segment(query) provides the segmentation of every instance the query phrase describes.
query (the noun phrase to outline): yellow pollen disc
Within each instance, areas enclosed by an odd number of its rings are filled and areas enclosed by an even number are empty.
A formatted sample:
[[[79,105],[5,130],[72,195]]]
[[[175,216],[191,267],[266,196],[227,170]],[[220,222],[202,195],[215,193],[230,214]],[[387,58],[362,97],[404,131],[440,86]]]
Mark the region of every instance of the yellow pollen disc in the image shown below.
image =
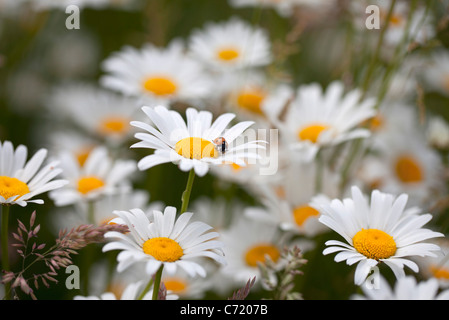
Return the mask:
[[[218,58],[223,61],[227,61],[226,62],[234,60],[238,58],[240,54],[239,53],[236,49],[228,48],[227,49],[219,50],[217,54]]]
[[[181,293],[185,292],[187,288],[187,284],[185,280],[184,280],[180,278],[172,277],[163,280],[165,286],[167,290],[167,291],[171,291],[174,293]]]
[[[163,77],[152,77],[145,80],[145,81],[143,85],[146,90],[151,92],[156,95],[160,96],[164,96],[173,94],[176,92],[177,88],[176,84],[171,80],[169,78]]]
[[[75,153],[76,159],[77,159],[80,166],[82,167],[85,163],[89,155],[93,148],[91,147],[86,147],[81,149]]]
[[[396,174],[400,181],[407,183],[414,183],[422,181],[423,175],[420,165],[413,157],[405,155],[407,156],[402,156],[397,159],[395,166],[395,170]]]
[[[298,226],[303,226],[306,220],[311,217],[319,215],[319,211],[307,205],[303,205],[305,206],[300,206],[295,208],[293,211],[294,220]]]
[[[394,255],[397,249],[396,244],[392,236],[389,235],[383,231],[376,229],[361,229],[353,238],[353,245],[356,250],[368,258],[377,260],[382,259],[386,259]]]
[[[30,192],[30,191],[26,183],[23,182],[16,178],[13,178],[5,176],[0,176],[0,195],[6,200],[11,197],[16,196],[18,196],[14,199],[16,200],[22,196]]]
[[[298,134],[299,139],[302,140],[308,140],[312,142],[312,143],[316,143],[321,132],[329,128],[329,126],[320,124],[314,124],[301,129]]]
[[[365,121],[361,124],[364,126],[368,128],[369,130],[374,131],[378,131],[384,124],[384,120],[382,116],[381,115],[377,115]]]
[[[127,131],[129,127],[129,121],[130,120],[119,117],[108,117],[101,122],[99,129],[100,133],[105,134],[118,134],[123,133]]]
[[[249,266],[253,267],[257,267],[257,262],[264,263],[267,255],[274,263],[278,260],[280,256],[280,252],[277,247],[271,244],[260,244],[252,247],[246,252],[245,257],[245,261]]]
[[[243,167],[235,163],[231,163],[231,168],[232,168],[234,172],[236,172],[240,171]]]
[[[430,270],[435,278],[445,280],[449,280],[449,269],[441,267],[442,266],[432,266],[431,265]]]
[[[195,159],[199,160],[203,158],[214,158],[219,156],[218,152],[215,148],[215,145],[211,142],[207,140],[201,138],[195,137],[188,137],[190,138],[185,138],[177,142],[175,146],[175,151],[180,155],[186,158]]]
[[[261,108],[261,105],[266,96],[266,95],[262,90],[254,89],[250,89],[242,91],[239,95],[238,94],[237,101],[238,105],[242,108],[254,113],[263,115],[264,114]]]
[[[143,243],[143,251],[147,254],[153,256],[157,260],[164,262],[173,262],[179,260],[183,255],[183,250],[179,244],[175,241],[169,238],[163,237],[159,237],[155,238],[149,239]]]
[[[85,176],[87,177],[80,178],[78,181],[78,191],[83,194],[86,194],[92,191],[100,188],[104,186],[104,182],[100,179],[94,176]]]
[[[394,14],[390,17],[390,23],[394,26],[400,26],[402,23],[403,19],[400,15]]]

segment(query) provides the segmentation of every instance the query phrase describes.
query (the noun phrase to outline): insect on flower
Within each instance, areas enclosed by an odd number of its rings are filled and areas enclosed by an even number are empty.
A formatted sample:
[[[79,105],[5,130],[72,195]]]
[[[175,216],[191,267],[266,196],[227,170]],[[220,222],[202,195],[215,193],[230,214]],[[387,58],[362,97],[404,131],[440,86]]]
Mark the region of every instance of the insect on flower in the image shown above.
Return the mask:
[[[214,138],[213,142],[215,146],[215,147],[220,153],[224,154],[228,148],[228,144],[224,137],[219,137],[215,139]]]

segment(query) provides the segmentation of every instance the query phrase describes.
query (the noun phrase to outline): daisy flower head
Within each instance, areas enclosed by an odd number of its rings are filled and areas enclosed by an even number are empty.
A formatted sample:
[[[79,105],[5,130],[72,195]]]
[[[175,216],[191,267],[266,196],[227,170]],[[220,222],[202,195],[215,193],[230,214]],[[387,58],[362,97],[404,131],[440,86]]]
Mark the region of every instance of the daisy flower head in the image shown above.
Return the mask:
[[[424,78],[428,87],[428,90],[436,91],[448,97],[449,93],[449,52],[446,50],[438,50],[432,54],[431,59],[429,66],[425,69],[424,74]]]
[[[392,289],[384,277],[379,278],[379,288],[368,288],[364,286],[361,287],[363,291],[364,295],[356,294],[351,297],[352,300],[399,300],[403,301],[408,300],[449,300],[449,290],[439,291],[437,279],[433,278],[419,282],[413,276],[407,276],[397,280]]]
[[[137,299],[146,300],[152,300],[152,291],[147,292],[141,299],[140,294],[143,290],[145,285],[143,281],[138,281],[133,283],[128,284],[121,295],[119,296],[113,292],[106,292],[98,296],[86,296],[76,295],[73,300],[139,300]],[[177,300],[179,296],[169,293],[166,297],[167,300]]]
[[[220,234],[211,231],[212,227],[200,221],[190,222],[193,213],[185,212],[177,218],[175,207],[166,207],[163,211],[154,210],[151,218],[140,209],[136,208],[129,211],[115,211],[116,215],[128,226],[130,232],[126,234],[115,232],[107,232],[104,237],[114,239],[103,247],[103,251],[121,250],[117,256],[118,263],[117,271],[121,272],[136,263],[144,263],[147,275],[153,275],[163,265],[168,274],[174,274],[179,267],[193,277],[197,275],[205,277],[206,272],[199,262],[201,258],[209,258],[221,264],[225,264],[223,249],[223,244],[217,240]]]
[[[53,191],[49,194],[56,206],[64,206],[74,204],[85,201],[90,201],[97,200],[104,195],[118,192],[122,188],[130,188],[130,176],[138,169],[134,160],[114,159],[111,156],[105,146],[99,146],[92,150],[87,157],[83,166],[81,166],[78,160],[72,153],[64,152],[59,156],[64,172],[64,177],[70,182],[63,188]]]
[[[213,70],[220,71],[238,70],[243,68],[264,66],[270,63],[272,59],[271,54],[271,46],[270,41],[266,33],[263,29],[253,27],[248,23],[237,18],[233,18],[228,21],[219,23],[209,23],[201,30],[196,31],[191,35],[189,48],[192,55]]]
[[[367,138],[370,134],[369,130],[360,127],[361,123],[375,115],[374,100],[370,98],[360,101],[361,95],[361,91],[355,89],[345,93],[343,83],[339,81],[333,81],[324,92],[320,85],[315,83],[299,87],[296,95],[285,114],[285,118],[279,122],[279,130],[283,133],[287,143],[295,150],[297,150],[305,161],[309,161],[313,159],[320,148],[333,146],[348,140],[359,138]]]
[[[79,128],[87,135],[93,138],[111,145],[119,145],[131,137],[134,129],[129,123],[139,109],[139,105],[136,99],[129,97],[125,97],[117,93],[90,85],[86,84],[66,84],[55,89],[49,100],[49,109],[53,112],[59,114],[62,119],[66,120],[77,128]]]
[[[104,61],[103,69],[106,73],[100,80],[101,84],[105,87],[128,95],[141,98],[141,100],[153,103],[169,103],[178,101],[190,103],[206,98],[209,93],[209,79],[201,64],[185,54],[182,43],[175,41],[165,48],[159,48],[148,44],[139,49],[128,47],[123,48],[120,52],[115,53]]]
[[[420,267],[421,272],[424,277],[428,279],[433,278],[437,279],[440,288],[449,289],[449,262],[448,258],[449,250],[449,242],[447,238],[442,239],[440,237],[435,243],[440,246],[443,252],[442,256],[435,257],[431,257],[424,259],[420,259],[416,261]]]
[[[131,122],[131,124],[146,131],[146,133],[138,133],[134,136],[141,141],[133,145],[134,148],[147,148],[155,150],[153,154],[144,157],[138,163],[139,170],[145,170],[159,164],[171,162],[177,164],[182,171],[189,171],[193,169],[198,176],[204,176],[208,171],[210,165],[220,165],[224,163],[234,163],[245,167],[245,159],[258,159],[257,149],[263,148],[262,141],[257,140],[239,143],[242,139],[238,139],[243,132],[252,125],[253,121],[245,121],[237,123],[229,129],[225,130],[231,121],[235,118],[235,114],[227,113],[221,115],[212,123],[212,113],[208,111],[199,111],[190,107],[186,111],[187,124],[178,112],[170,110],[163,106],[152,107],[141,108],[155,126],[138,121]]]
[[[277,237],[277,226],[271,223],[264,221],[253,219],[244,212],[242,216],[234,221],[230,227],[222,232],[222,238],[225,245],[225,252],[227,259],[227,265],[221,269],[224,275],[232,279],[235,285],[244,285],[247,281],[255,276],[257,283],[260,275],[258,264],[265,264],[269,258],[277,267],[281,268],[282,264],[282,244]]]
[[[61,188],[69,182],[62,179],[54,179],[62,173],[62,169],[59,165],[59,161],[51,161],[47,164],[43,165],[48,152],[45,148],[39,150],[27,161],[28,150],[26,146],[20,144],[16,149],[10,141],[4,141],[0,146],[0,205],[10,205],[17,204],[21,206],[25,206],[29,203],[43,204],[43,200],[39,199],[32,199],[37,195],[56,189]]]
[[[338,233],[344,238],[346,242],[331,240],[326,242],[327,248],[323,251],[324,255],[339,252],[335,257],[336,262],[346,261],[348,265],[358,263],[355,273],[355,282],[358,286],[363,283],[372,268],[382,262],[390,268],[398,279],[405,275],[404,266],[407,266],[415,272],[419,271],[418,265],[407,257],[424,256],[436,257],[436,253],[441,251],[440,247],[432,243],[422,242],[428,239],[445,236],[441,234],[421,227],[432,219],[432,214],[418,214],[419,209],[415,207],[405,208],[409,196],[403,193],[397,197],[393,195],[374,190],[371,194],[370,204],[359,188],[354,186],[351,190],[353,198],[347,198],[342,201],[338,199],[318,204],[321,212],[319,221]]]
[[[295,11],[299,7],[306,7],[314,9],[322,9],[327,8],[332,6],[335,0],[229,0],[230,5],[237,8],[241,7],[258,6],[262,6],[266,8],[271,8],[277,11],[281,16],[286,17],[291,16]]]

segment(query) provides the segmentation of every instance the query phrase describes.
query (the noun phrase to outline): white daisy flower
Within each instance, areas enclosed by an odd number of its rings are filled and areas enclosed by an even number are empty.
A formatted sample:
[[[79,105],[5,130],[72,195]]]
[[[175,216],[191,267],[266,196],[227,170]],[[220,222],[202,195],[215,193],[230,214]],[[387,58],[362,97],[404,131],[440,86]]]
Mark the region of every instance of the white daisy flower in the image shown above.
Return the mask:
[[[397,280],[392,289],[384,277],[379,278],[379,288],[371,288],[364,286],[361,287],[363,291],[364,295],[356,294],[351,297],[352,300],[399,300],[403,301],[410,300],[449,300],[449,290],[439,292],[438,287],[438,281],[434,278],[418,282],[413,276],[407,276]]]
[[[358,285],[362,284],[373,267],[382,262],[391,268],[397,278],[405,276],[404,266],[407,266],[415,272],[419,270],[418,265],[407,257],[420,256],[429,256],[434,257],[441,249],[438,245],[422,242],[432,238],[444,236],[445,235],[421,227],[432,219],[432,214],[418,214],[419,209],[415,207],[405,209],[408,197],[405,193],[397,197],[377,190],[372,192],[370,204],[358,187],[352,187],[352,198],[347,198],[343,200],[335,199],[330,202],[318,203],[321,214],[319,221],[341,235],[346,242],[331,240],[326,242],[327,247],[322,253],[326,255],[332,253],[339,252],[335,257],[335,262],[346,261],[348,265],[358,263],[355,273],[355,283]]]
[[[194,31],[190,39],[189,49],[193,56],[203,62],[214,70],[223,71],[262,66],[269,64],[272,58],[269,38],[264,30],[260,28],[255,28],[246,22],[236,18],[233,18],[228,21],[219,23],[209,23],[205,25],[204,29]]]
[[[137,163],[140,170],[145,170],[159,164],[171,162],[178,164],[181,171],[189,171],[193,168],[198,176],[204,176],[208,171],[210,165],[219,165],[225,163],[235,163],[245,167],[245,159],[258,157],[256,150],[263,147],[258,140],[238,144],[240,135],[254,122],[244,121],[236,124],[229,129],[225,130],[228,125],[236,116],[231,113],[222,114],[212,124],[212,113],[205,111],[198,111],[193,108],[186,109],[187,124],[178,112],[169,110],[161,105],[153,108],[143,107],[143,111],[155,125],[155,127],[139,121],[133,121],[131,124],[148,132],[149,133],[137,133],[135,137],[142,140],[131,147],[156,149],[154,154],[146,156]]]
[[[438,50],[433,53],[431,57],[429,66],[423,71],[425,80],[429,90],[433,90],[438,92],[444,95],[449,95],[449,52],[446,50]]]
[[[278,173],[281,177],[278,182],[271,185],[264,185],[254,186],[258,190],[265,208],[265,210],[256,209],[246,210],[252,217],[272,223],[279,226],[281,230],[307,236],[312,237],[327,230],[326,226],[318,221],[320,213],[314,206],[314,201],[317,197],[334,198],[339,194],[339,176],[329,171],[323,169],[322,178],[322,190],[318,192],[316,178],[318,167],[315,162],[310,162],[306,163],[293,163],[287,168]]]
[[[98,139],[112,145],[118,145],[130,138],[133,134],[133,128],[129,123],[139,109],[136,99],[125,97],[114,92],[107,91],[88,84],[70,84],[58,87],[53,93],[48,104],[52,112],[59,113],[62,118],[69,121],[90,136]]]
[[[115,53],[104,61],[103,65],[103,69],[106,73],[100,80],[103,86],[115,90],[124,94],[141,98],[145,101],[149,101],[155,104],[162,103],[167,103],[177,101],[186,102],[190,102],[205,98],[209,93],[210,81],[201,64],[185,54],[183,46],[179,42],[174,42],[166,48],[158,48],[148,44],[139,50],[131,47],[125,47],[119,52]]]
[[[432,147],[443,150],[449,148],[449,125],[447,121],[443,117],[439,116],[434,116],[429,119],[428,127],[426,131],[427,140]]]
[[[63,187],[69,181],[62,179],[54,179],[62,173],[62,169],[59,165],[59,161],[52,161],[42,167],[48,151],[43,148],[39,150],[27,161],[28,150],[26,146],[20,144],[15,150],[13,144],[9,141],[4,141],[0,146],[0,205],[10,205],[17,204],[21,206],[25,206],[29,203],[43,204],[43,200],[39,199],[32,199],[37,195]]]
[[[277,11],[281,16],[286,17],[291,16],[294,12],[296,8],[301,7],[306,7],[314,9],[323,9],[331,7],[335,2],[335,0],[229,0],[230,5],[237,8],[242,7],[257,6],[262,6],[266,8],[271,8]]]
[[[293,149],[298,150],[306,161],[312,160],[320,148],[336,145],[345,141],[358,138],[367,138],[371,133],[366,129],[357,127],[362,123],[376,114],[374,107],[374,100],[370,99],[366,99],[359,103],[361,96],[361,91],[357,90],[353,90],[345,94],[343,82],[333,81],[324,92],[319,84],[313,84],[301,86],[298,90],[295,98],[290,105],[285,115],[284,119],[280,119],[277,125],[284,137],[287,144],[289,144]]]
[[[135,161],[131,160],[115,160],[111,158],[106,148],[101,146],[94,149],[87,158],[83,166],[81,166],[76,158],[72,154],[67,152],[60,155],[61,164],[64,170],[64,177],[70,182],[63,188],[52,191],[49,195],[54,202],[56,206],[64,206],[78,203],[84,201],[92,201],[106,194],[110,194],[116,192],[121,188],[129,188],[130,175],[136,171],[137,167]]]
[[[157,210],[153,211],[153,217],[152,221],[141,209],[132,209],[128,211],[116,211],[117,216],[121,218],[131,231],[127,234],[115,232],[108,232],[104,236],[116,240],[108,243],[103,247],[103,251],[121,250],[117,257],[118,262],[117,271],[121,272],[135,263],[145,263],[145,269],[148,275],[153,275],[163,265],[168,274],[174,274],[179,267],[192,276],[199,275],[205,278],[206,270],[199,264],[197,259],[209,258],[221,264],[225,264],[223,253],[222,243],[217,240],[219,233],[209,231],[212,227],[202,222],[197,221],[189,223],[193,213],[185,212],[176,219],[176,207],[166,207],[163,213]]]
[[[443,252],[443,256],[433,257],[426,257],[426,259],[422,259],[416,260],[419,266],[423,276],[428,279],[430,278],[434,278],[438,280],[438,283],[441,288],[449,289],[449,262],[448,258],[449,252],[449,242],[447,238],[442,239],[438,239],[435,243],[440,246]]]
[[[243,285],[251,278],[256,277],[256,282],[259,283],[260,273],[258,263],[265,263],[266,259],[269,258],[280,267],[282,263],[281,255],[283,246],[282,242],[278,240],[277,227],[273,224],[248,218],[245,213],[241,217],[234,222],[229,228],[221,233],[225,248],[225,253],[228,264],[220,270],[232,279],[234,284],[239,286]]]
[[[98,10],[103,9],[110,7],[116,7],[120,6],[123,8],[131,8],[134,0],[41,0],[37,1],[31,1],[36,9],[39,10],[66,9],[69,5],[74,5],[81,9],[87,8],[98,9]]]
[[[119,296],[113,292],[106,292],[98,296],[86,296],[76,295],[73,300],[139,300],[141,291],[143,291],[145,284],[142,280],[137,282],[128,284],[121,295]],[[148,291],[140,300],[152,300],[152,290]],[[179,297],[175,294],[168,293],[166,297],[167,300],[177,300]]]
[[[425,135],[425,126],[419,122],[416,110],[410,106],[399,104],[387,104],[381,111],[377,117],[377,124],[372,136],[372,144],[373,154],[364,159],[361,168],[361,175],[371,180],[375,186],[389,193],[398,194],[403,192],[409,195],[413,204],[421,206],[433,196],[443,193],[445,189],[441,178],[443,170],[442,160],[438,153],[428,145]]]

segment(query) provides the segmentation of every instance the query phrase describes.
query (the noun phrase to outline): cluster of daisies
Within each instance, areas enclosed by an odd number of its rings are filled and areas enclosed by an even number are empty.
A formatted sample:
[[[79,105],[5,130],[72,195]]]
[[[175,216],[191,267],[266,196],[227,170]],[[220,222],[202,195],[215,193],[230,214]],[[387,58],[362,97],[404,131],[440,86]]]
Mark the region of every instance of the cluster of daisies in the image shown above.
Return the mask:
[[[234,15],[226,21],[210,22],[190,33],[186,39],[176,38],[163,48],[147,42],[138,48],[128,45],[106,57],[101,64],[102,75],[97,83],[65,83],[54,87],[44,105],[51,116],[41,130],[47,137],[48,148],[39,150],[28,160],[27,147],[6,141],[0,143],[0,200],[2,207],[43,203],[36,196],[47,193],[54,205],[55,228],[65,228],[83,224],[119,224],[128,226],[128,233],[108,232],[102,252],[116,252],[113,277],[104,277],[112,261],[100,258],[90,271],[88,293],[74,299],[156,299],[162,282],[167,290],[167,299],[202,299],[210,292],[225,297],[255,277],[254,291],[267,289],[262,282],[261,266],[270,261],[278,272],[286,267],[284,248],[297,246],[304,255],[319,249],[317,239],[326,234],[336,238],[325,242],[324,255],[335,254],[334,260],[352,266],[354,285],[362,287],[363,295],[353,293],[352,299],[449,299],[449,263],[445,255],[449,246],[438,225],[424,226],[440,218],[430,210],[446,196],[445,162],[440,152],[449,149],[449,128],[444,119],[431,115],[423,121],[420,111],[414,104],[417,83],[449,96],[449,51],[442,50],[430,58],[419,54],[406,56],[381,100],[375,89],[383,84],[376,83],[368,88],[350,85],[340,78],[323,85],[318,82],[295,84],[275,77],[269,72],[276,60],[268,31]],[[391,0],[381,4],[382,22],[388,17],[390,27],[385,35],[386,55],[392,55],[407,31],[414,43],[424,43],[436,35],[435,28],[424,7],[416,9],[410,18],[410,4],[401,1],[391,12]],[[144,178],[152,181],[152,167],[175,166],[179,169],[180,183],[184,183],[184,172],[189,173],[181,208],[151,200],[149,192],[135,187]],[[231,0],[228,4],[236,9],[253,6],[269,10],[274,8],[281,17],[289,19],[302,7],[315,11],[327,11],[334,1],[311,1],[303,0],[269,1]],[[198,197],[189,202],[196,179],[210,175],[227,186],[236,186],[234,197]],[[380,274],[372,282],[371,273],[384,265],[393,273],[394,287]],[[365,13],[363,4],[350,5],[355,25]],[[249,205],[237,196],[241,189],[255,201]],[[41,10],[50,10],[53,1],[42,1]],[[169,192],[174,189],[161,181],[159,187]],[[101,5],[119,4],[104,0]],[[415,275],[425,278],[420,284]],[[87,0],[78,3],[88,6]]]

